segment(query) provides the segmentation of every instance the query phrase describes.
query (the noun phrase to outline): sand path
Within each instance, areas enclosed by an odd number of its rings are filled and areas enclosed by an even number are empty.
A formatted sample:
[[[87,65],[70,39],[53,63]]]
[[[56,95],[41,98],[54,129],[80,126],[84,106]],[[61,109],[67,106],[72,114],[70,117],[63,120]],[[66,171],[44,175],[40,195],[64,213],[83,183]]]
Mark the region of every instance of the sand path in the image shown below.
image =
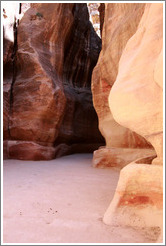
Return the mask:
[[[4,201],[3,205],[4,209],[4,226],[3,230],[4,234],[4,243],[140,243],[149,242],[149,239],[144,237],[140,232],[131,228],[112,227],[105,225],[102,221],[102,217],[104,213],[109,205],[114,193],[119,177],[119,171],[114,169],[96,169],[91,166],[92,154],[76,154],[49,161],[30,161],[4,160]]]

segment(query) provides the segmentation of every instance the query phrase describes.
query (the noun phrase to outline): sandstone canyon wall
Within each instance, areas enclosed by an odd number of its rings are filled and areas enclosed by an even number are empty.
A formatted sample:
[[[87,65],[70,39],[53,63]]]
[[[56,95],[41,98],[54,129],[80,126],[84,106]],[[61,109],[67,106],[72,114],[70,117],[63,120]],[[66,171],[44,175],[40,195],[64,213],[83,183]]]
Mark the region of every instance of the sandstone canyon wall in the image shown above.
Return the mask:
[[[163,90],[162,71],[163,37],[162,20],[163,22],[162,9],[162,4],[147,5],[144,14],[140,22],[136,32],[128,42],[124,50],[119,63],[119,70],[118,75],[110,93],[109,100],[109,104],[115,120],[120,124],[131,129],[139,134],[149,141],[152,144],[156,151],[157,157],[154,161],[155,163],[162,164],[162,158],[163,118]]]
[[[163,3],[153,3],[142,4],[138,3],[124,4],[105,4],[105,16],[102,37],[102,50],[100,54],[99,60],[93,72],[92,86],[94,103],[99,119],[99,126],[102,133],[106,140],[106,147],[95,151],[93,161],[95,166],[119,166],[120,162],[124,164],[129,164],[121,170],[118,185],[113,199],[104,216],[104,223],[111,225],[131,226],[148,231],[157,239],[160,231],[160,237],[159,242],[162,241],[163,199],[163,170],[162,166],[163,162],[162,144],[163,134],[163,108],[162,104],[163,100],[163,83],[162,78],[163,74],[162,70],[163,66],[162,62],[163,46]],[[142,148],[151,148],[146,152],[142,152]],[[158,158],[155,158],[154,148]],[[152,162],[151,166],[145,163]],[[139,153],[139,157],[135,153]]]
[[[155,156],[155,153],[152,148],[152,147],[142,136],[138,135],[135,131],[131,131],[128,127],[124,127],[123,124],[119,124],[114,118],[111,112],[108,102],[108,97],[111,89],[116,79],[118,72],[118,66],[121,55],[127,42],[136,31],[141,18],[144,12],[145,4],[143,3],[118,3],[114,4],[105,4],[105,15],[102,33],[102,48],[97,65],[93,71],[92,80],[93,101],[99,120],[99,128],[106,141],[106,146],[94,152],[93,165],[97,167],[114,166],[118,165],[123,166],[134,160],[147,157],[148,163],[150,159],[148,157],[152,156],[152,160]],[[121,100],[119,96],[118,100]],[[101,15],[103,16],[102,10]]]
[[[37,3],[30,6],[16,29],[15,40],[12,41],[11,48],[13,53],[12,68],[8,67],[6,53],[10,58],[10,53],[5,50],[4,55],[4,152],[4,157],[9,158],[38,160],[43,159],[51,159],[65,154],[69,154],[75,152],[85,152],[92,151],[98,147],[104,141],[98,129],[98,123],[97,116],[93,107],[91,91],[91,77],[92,69],[96,64],[101,47],[101,41],[95,32],[89,20],[88,8],[86,4],[48,4]],[[6,33],[4,27],[4,37]]]
[[[47,4],[37,3],[30,6],[17,27],[17,15],[12,14],[9,22],[5,16],[4,29],[4,112],[4,158],[29,159],[35,160],[50,159],[66,154],[77,152],[96,150],[93,157],[93,167],[109,167],[114,166],[123,167],[114,197],[104,216],[104,223],[109,224],[124,225],[148,229],[155,234],[157,230],[161,231],[162,225],[163,194],[162,179],[163,175],[162,160],[163,137],[162,114],[163,87],[162,74],[162,54],[163,36],[162,32],[163,16],[163,7],[161,3],[108,3],[99,5],[101,32],[102,30],[102,49],[100,54],[101,41],[95,32],[89,20],[88,10],[86,4]],[[97,149],[104,141],[100,133],[101,131],[107,146]],[[93,102],[92,104],[91,86],[93,95]],[[11,38],[7,37],[7,33],[11,34]],[[16,9],[13,13],[18,12],[18,5]],[[8,15],[6,9],[3,15]],[[98,131],[98,119],[100,131]]]

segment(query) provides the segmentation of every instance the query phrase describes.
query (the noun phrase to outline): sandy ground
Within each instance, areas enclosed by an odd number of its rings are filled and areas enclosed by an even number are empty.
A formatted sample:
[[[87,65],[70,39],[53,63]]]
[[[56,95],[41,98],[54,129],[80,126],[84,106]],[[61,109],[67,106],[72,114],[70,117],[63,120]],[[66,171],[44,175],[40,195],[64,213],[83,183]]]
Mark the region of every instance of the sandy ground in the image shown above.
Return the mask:
[[[119,171],[114,169],[96,169],[91,166],[92,158],[92,154],[77,154],[49,161],[30,161],[4,160],[4,201],[3,205],[4,213],[3,242],[6,243],[145,243],[151,241],[138,231],[131,228],[113,227],[106,225],[102,222],[102,218],[113,197],[119,176]]]

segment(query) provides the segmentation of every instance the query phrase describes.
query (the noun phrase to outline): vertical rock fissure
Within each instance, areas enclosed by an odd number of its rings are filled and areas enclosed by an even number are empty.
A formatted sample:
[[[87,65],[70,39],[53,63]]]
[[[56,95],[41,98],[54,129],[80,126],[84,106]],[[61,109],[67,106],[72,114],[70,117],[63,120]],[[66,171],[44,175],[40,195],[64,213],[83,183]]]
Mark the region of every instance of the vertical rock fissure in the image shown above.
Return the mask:
[[[17,71],[16,67],[17,55],[16,57],[17,51],[17,30],[18,20],[17,22],[16,17],[14,23],[13,28],[14,38],[13,51],[11,57],[12,61],[12,65],[13,73],[11,86],[10,93],[10,113],[12,113],[13,97],[13,89],[16,78]]]
[[[102,38],[102,32],[104,23],[105,13],[105,3],[100,3],[100,5],[98,9],[99,13],[100,23],[100,30],[101,40]]]
[[[10,129],[10,118],[12,114],[13,100],[13,89],[16,78],[17,71],[16,66],[16,62],[17,58],[16,53],[17,55],[17,27],[19,23],[19,22],[16,18],[16,16],[14,22],[13,27],[14,41],[13,45],[13,49],[11,57],[12,63],[12,79],[10,91],[9,102],[9,112],[8,129],[8,133],[10,138],[11,138]]]

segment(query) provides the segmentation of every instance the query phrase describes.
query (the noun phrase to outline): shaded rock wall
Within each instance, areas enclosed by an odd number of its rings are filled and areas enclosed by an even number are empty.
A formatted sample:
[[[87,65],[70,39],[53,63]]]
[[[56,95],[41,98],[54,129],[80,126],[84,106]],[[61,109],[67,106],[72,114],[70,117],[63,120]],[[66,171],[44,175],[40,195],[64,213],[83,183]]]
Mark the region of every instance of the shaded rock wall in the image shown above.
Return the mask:
[[[93,162],[94,166],[104,166],[104,161],[106,166],[118,165],[113,155],[116,155],[116,148],[121,149],[123,155],[123,148],[140,148],[144,149],[151,148],[151,145],[141,136],[116,122],[110,110],[108,102],[108,97],[111,89],[116,79],[118,72],[118,66],[121,55],[123,51],[128,40],[130,39],[137,29],[139,23],[145,8],[145,4],[135,3],[127,4],[129,3],[117,3],[115,4],[105,4],[105,16],[103,28],[102,33],[102,50],[99,57],[98,63],[93,71],[92,80],[92,86],[93,98],[94,106],[98,115],[99,121],[99,128],[106,141],[106,149],[97,150],[94,154]],[[149,150],[142,150],[142,154],[140,153],[140,157],[144,157],[149,155]],[[132,155],[129,162],[134,160]],[[126,163],[125,156],[124,154],[124,163]],[[110,151],[113,147],[115,151]],[[121,101],[120,97],[118,100]],[[138,156],[134,157],[137,159]],[[129,110],[127,108],[125,110]]]
[[[93,27],[89,21],[89,16],[87,6],[84,4],[76,4],[74,11],[74,20],[71,31],[65,50],[63,72],[63,80],[64,92],[67,99],[67,103],[62,123],[60,129],[58,138],[55,142],[64,142],[70,144],[78,143],[83,144],[95,143],[99,142],[103,142],[101,135],[96,129],[98,129],[98,122],[95,111],[93,107],[91,89],[91,77],[93,68],[96,64],[101,46],[101,41],[94,31]]]
[[[3,127],[3,131],[4,139],[8,139],[9,137],[9,132],[8,128],[9,122],[10,102],[10,89],[13,82],[14,70],[14,59],[16,47],[14,47],[15,36],[15,32],[17,23],[17,18],[19,11],[19,4],[17,3],[13,3],[9,6],[10,5],[5,2],[2,3],[3,13],[3,108],[4,106],[3,115],[3,120],[4,122]]]
[[[99,13],[100,23],[100,34],[102,37],[102,32],[104,23],[105,11],[105,4],[104,3],[100,3],[100,5],[98,9],[98,10],[100,14]]]
[[[27,159],[51,159],[60,155],[70,153],[70,144],[83,144],[81,148],[77,146],[72,147],[72,152],[79,149],[83,152],[87,148],[83,143],[94,144],[94,147],[90,145],[91,151],[103,140],[98,130],[97,123],[97,116],[93,108],[90,86],[92,70],[96,63],[100,50],[101,42],[95,33],[90,22],[86,4],[40,4],[32,4],[20,21],[17,31],[17,53],[15,57],[14,69],[15,75],[12,79],[12,83],[7,84],[10,91],[10,102],[7,97],[6,104],[10,109],[10,114],[8,122],[4,119],[4,125],[8,134],[4,134],[4,140],[9,140],[4,144],[8,146],[6,155],[10,158]],[[5,115],[8,110],[4,108]],[[92,119],[89,115],[92,114]]]

